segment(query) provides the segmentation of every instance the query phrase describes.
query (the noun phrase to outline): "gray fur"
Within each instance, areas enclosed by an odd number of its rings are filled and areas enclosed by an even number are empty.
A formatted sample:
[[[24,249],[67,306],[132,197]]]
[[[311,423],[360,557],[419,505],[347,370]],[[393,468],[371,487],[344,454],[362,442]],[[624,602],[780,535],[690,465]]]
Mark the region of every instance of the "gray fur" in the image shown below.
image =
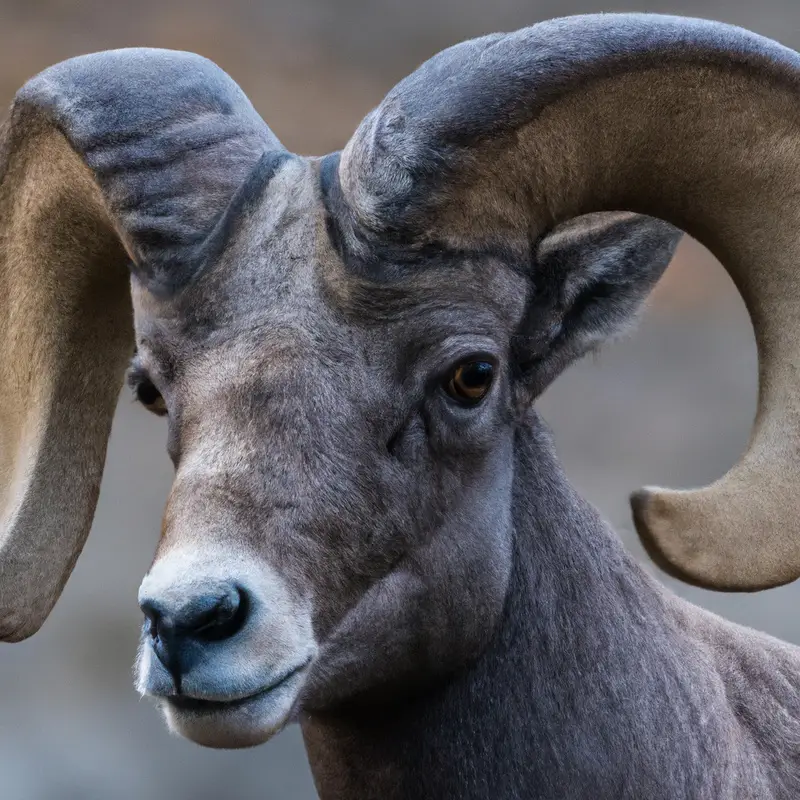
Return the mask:
[[[174,730],[214,747],[253,745],[299,719],[322,800],[505,799],[637,800],[791,798],[800,794],[800,649],[727,623],[678,599],[648,577],[563,475],[544,424],[532,408],[537,397],[568,364],[627,325],[669,261],[681,234],[665,222],[629,213],[590,214],[565,223],[570,202],[543,198],[504,162],[506,149],[532,113],[597,59],[602,20],[591,17],[478,40],[444,52],[400,85],[362,126],[344,153],[310,160],[286,154],[229,78],[196,57],[147,51],[96,56],[55,67],[21,90],[7,174],[36,157],[19,116],[31,108],[64,135],[100,192],[99,228],[111,221],[131,257],[136,353],[132,384],[159,392],[169,416],[169,449],[176,471],[155,559],[140,596],[182,614],[195,596],[232,581],[246,589],[252,607],[244,626],[229,640],[193,644],[182,682],[156,656],[144,632],[136,686],[156,699]],[[614,41],[620,69],[639,58],[647,68],[651,36],[674,32],[678,51],[693,39],[743,68],[772,55],[771,46],[726,27],[635,16],[618,18]],[[496,363],[493,389],[475,409],[457,406],[442,389],[458,362],[478,357]],[[94,421],[87,402],[60,429]],[[26,178],[15,177],[5,195],[21,195]],[[75,214],[51,223],[72,233]],[[82,398],[67,387],[61,405]]]

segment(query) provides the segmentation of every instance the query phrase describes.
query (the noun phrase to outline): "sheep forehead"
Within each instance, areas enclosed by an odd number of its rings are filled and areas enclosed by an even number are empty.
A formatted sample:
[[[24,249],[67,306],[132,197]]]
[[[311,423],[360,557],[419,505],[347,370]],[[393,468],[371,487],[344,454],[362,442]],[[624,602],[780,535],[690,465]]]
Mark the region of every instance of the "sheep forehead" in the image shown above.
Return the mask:
[[[133,282],[138,348],[165,372],[212,376],[216,385],[242,381],[255,374],[267,376],[315,363],[335,364],[352,369],[366,366],[391,368],[400,347],[418,348],[430,341],[463,331],[487,335],[513,327],[513,320],[521,314],[523,293],[518,277],[497,264],[483,264],[473,270],[460,259],[447,269],[421,263],[390,283],[375,282],[346,266],[330,237],[328,213],[321,195],[318,161],[292,157],[243,209],[238,207],[230,235],[212,263],[187,287],[173,297],[158,298]]]
[[[138,347],[153,352],[154,357],[166,356],[168,351],[185,355],[233,348],[241,355],[252,343],[267,338],[285,341],[292,330],[295,337],[310,329],[313,320],[322,325],[328,321],[327,307],[321,297],[324,272],[332,268],[335,254],[325,235],[324,209],[320,200],[311,162],[294,157],[264,186],[253,187],[250,197],[239,199],[228,212],[227,231],[202,258],[196,279],[173,295],[162,297],[154,295],[134,279],[132,286]]]

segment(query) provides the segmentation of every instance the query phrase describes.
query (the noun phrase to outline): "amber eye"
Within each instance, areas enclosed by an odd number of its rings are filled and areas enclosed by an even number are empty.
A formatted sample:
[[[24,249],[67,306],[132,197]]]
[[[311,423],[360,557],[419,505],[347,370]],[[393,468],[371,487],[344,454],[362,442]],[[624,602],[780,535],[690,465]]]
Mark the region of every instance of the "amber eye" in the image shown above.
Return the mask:
[[[474,405],[480,402],[487,394],[492,384],[494,367],[491,363],[483,361],[471,361],[462,363],[452,372],[445,385],[445,389],[450,396],[465,405]]]

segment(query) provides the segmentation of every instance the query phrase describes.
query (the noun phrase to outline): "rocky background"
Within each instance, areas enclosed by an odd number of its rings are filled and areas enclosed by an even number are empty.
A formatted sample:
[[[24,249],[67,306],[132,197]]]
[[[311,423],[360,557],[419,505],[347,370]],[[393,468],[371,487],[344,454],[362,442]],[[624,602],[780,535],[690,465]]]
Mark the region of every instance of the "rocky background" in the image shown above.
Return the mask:
[[[311,800],[315,795],[298,730],[291,729],[264,747],[242,752],[210,752],[168,735],[154,710],[133,692],[131,674],[140,618],[136,603],[137,586],[152,557],[172,470],[164,451],[165,425],[132,404],[126,393],[121,399],[93,534],[55,612],[39,634],[21,645],[0,645],[0,799],[11,800],[202,800],[206,798]],[[240,83],[286,146],[298,153],[319,154],[340,148],[361,118],[393,84],[435,51],[465,38],[499,30],[512,30],[555,15],[602,10],[656,11],[710,17],[743,25],[800,48],[800,5],[794,0],[631,0],[491,0],[193,0],[0,0],[0,101],[7,104],[24,80],[54,62],[85,52],[123,46],[144,45],[194,50],[215,60]],[[756,398],[756,353],[748,318],[731,282],[711,256],[697,244],[687,240],[660,285],[636,334],[564,374],[541,401],[572,479],[612,521],[627,544],[646,563],[633,533],[626,498],[629,491],[643,484],[690,486],[713,480],[734,462],[746,442]],[[800,643],[799,588],[794,585],[755,596],[707,593],[668,581],[681,594],[728,617]]]

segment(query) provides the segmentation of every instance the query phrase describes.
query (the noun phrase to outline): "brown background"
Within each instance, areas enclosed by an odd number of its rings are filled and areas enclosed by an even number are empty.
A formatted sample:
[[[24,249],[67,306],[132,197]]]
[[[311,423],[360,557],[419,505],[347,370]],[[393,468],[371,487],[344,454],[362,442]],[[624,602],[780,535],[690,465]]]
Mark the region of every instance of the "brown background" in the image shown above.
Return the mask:
[[[136,605],[137,586],[152,557],[171,471],[164,451],[165,427],[123,396],[116,420],[96,522],[87,547],[56,611],[40,633],[24,644],[0,646],[0,794],[1,800],[180,800],[272,798],[303,800],[315,797],[298,730],[293,728],[262,748],[234,753],[208,751],[168,735],[154,710],[133,692],[131,674],[140,618]],[[56,61],[85,52],[121,46],[145,45],[194,50],[214,59],[237,79],[287,147],[299,153],[319,154],[340,148],[361,118],[393,84],[435,51],[465,38],[497,30],[512,30],[555,15],[602,10],[633,10],[693,14],[738,23],[800,48],[800,4],[795,0],[660,0],[610,4],[585,0],[297,0],[226,1],[0,0],[0,99],[7,104],[24,80]],[[541,402],[572,478],[613,522],[626,542],[645,561],[631,531],[626,494],[641,484],[692,485],[714,479],[733,463],[746,441],[755,402],[756,355],[746,312],[723,271],[701,247],[688,241],[663,280],[636,335],[564,375]],[[675,584],[677,592],[730,617],[800,643],[800,621],[795,613],[800,591],[795,585],[756,596],[710,594]]]

